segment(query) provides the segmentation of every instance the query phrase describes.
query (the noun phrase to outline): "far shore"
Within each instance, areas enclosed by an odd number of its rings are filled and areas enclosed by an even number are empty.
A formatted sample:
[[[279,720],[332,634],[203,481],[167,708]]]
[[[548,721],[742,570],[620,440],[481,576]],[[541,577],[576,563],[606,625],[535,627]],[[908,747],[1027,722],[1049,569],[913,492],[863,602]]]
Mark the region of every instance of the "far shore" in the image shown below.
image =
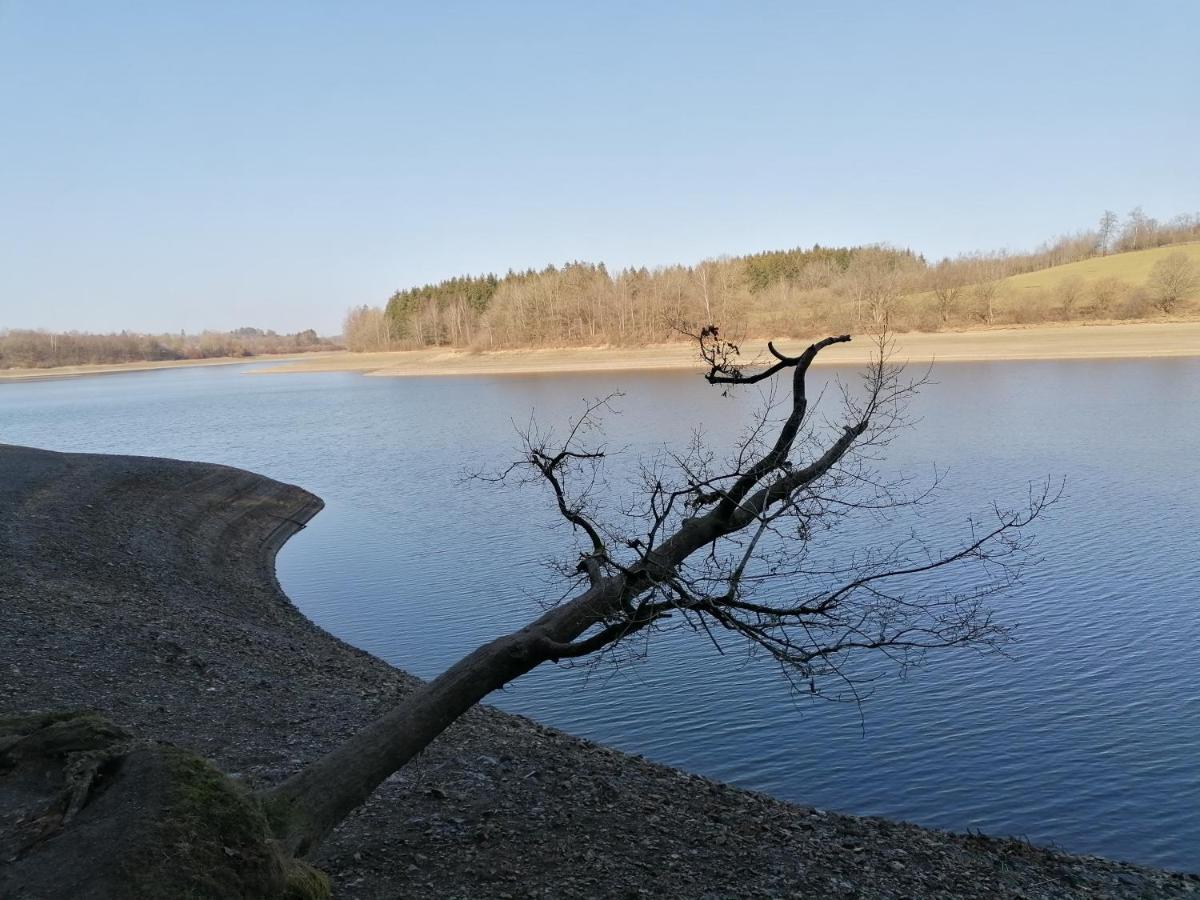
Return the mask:
[[[1200,356],[1200,321],[1048,326],[931,333],[907,333],[895,335],[895,358],[916,363],[986,361],[1110,359]],[[639,347],[583,347],[476,352],[438,348],[410,351],[359,353],[340,352],[311,354],[290,363],[259,370],[254,374],[278,374],[347,371],[377,376],[507,375],[630,370],[694,370],[701,365],[694,345],[683,342]],[[874,348],[870,339],[857,340],[817,359],[824,364],[857,365],[868,361]],[[770,357],[766,354],[766,340],[748,339],[741,343],[747,364]],[[785,352],[800,349],[808,342],[804,339],[782,338],[775,345]]]
[[[372,376],[419,377],[450,375],[514,375],[637,370],[692,370],[701,366],[694,345],[682,342],[635,347],[600,346],[480,351],[440,348],[404,351],[352,353],[348,351],[194,360],[155,361],[29,369],[0,369],[0,381],[21,381],[172,368],[274,362],[279,364],[252,370],[252,374],[282,374],[332,372],[356,372]],[[916,332],[896,334],[894,354],[898,360],[916,363],[1154,358],[1200,356],[1200,319],[1159,322],[1041,325],[930,333]],[[868,361],[874,348],[870,339],[859,339],[817,359],[819,364],[858,365]],[[746,366],[767,359],[766,339],[746,339],[742,344]],[[778,338],[775,345],[785,352],[804,347],[808,338]]]

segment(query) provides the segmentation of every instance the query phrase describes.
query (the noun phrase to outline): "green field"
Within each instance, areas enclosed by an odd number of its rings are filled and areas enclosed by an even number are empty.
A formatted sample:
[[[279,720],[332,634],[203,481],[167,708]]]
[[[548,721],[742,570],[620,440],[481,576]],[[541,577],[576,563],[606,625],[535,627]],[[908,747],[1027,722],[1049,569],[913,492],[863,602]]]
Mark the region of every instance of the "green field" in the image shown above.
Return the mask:
[[[1140,285],[1146,281],[1153,266],[1159,261],[1175,253],[1184,252],[1195,264],[1200,265],[1200,242],[1192,242],[1139,251],[1133,251],[1094,258],[1009,277],[1003,280],[1002,285],[1013,292],[1036,291],[1040,290],[1053,291],[1066,281],[1078,278],[1088,283],[1106,279],[1119,279],[1131,285]]]

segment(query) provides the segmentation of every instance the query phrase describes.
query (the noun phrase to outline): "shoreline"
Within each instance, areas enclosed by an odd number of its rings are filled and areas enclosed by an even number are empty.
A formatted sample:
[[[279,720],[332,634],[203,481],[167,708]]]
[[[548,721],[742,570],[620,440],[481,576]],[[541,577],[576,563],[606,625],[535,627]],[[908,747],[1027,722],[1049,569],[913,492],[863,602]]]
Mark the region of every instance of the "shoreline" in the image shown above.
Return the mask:
[[[275,577],[275,554],[324,504],[304,489],[224,466],[139,457],[60,453],[0,444],[0,557],[10,561],[0,569],[0,645],[6,649],[5,678],[0,681],[0,714],[76,706],[94,707],[141,734],[194,749],[253,787],[278,782],[384,712],[419,681],[316,627],[284,595]],[[1035,847],[1024,841],[945,832],[895,821],[838,814],[787,803],[628,755],[482,705],[467,713],[415,761],[391,777],[327,842],[314,862],[332,877],[336,897],[629,897],[644,889],[658,896],[844,896],[956,898],[1196,896],[1200,877]]]
[[[914,332],[895,335],[895,359],[919,364],[931,363],[1054,360],[1136,359],[1200,356],[1200,320],[1158,323],[1039,326],[954,332]],[[625,371],[694,371],[703,368],[693,343],[675,343],[640,347],[587,347],[509,350],[478,352],[440,348],[420,350],[314,356],[250,374],[279,375],[321,372],[355,372],[375,377],[423,377],[469,375],[525,375]],[[861,339],[818,358],[814,365],[862,365],[869,361],[874,343]],[[747,363],[766,357],[766,338],[743,341]],[[786,351],[804,346],[808,339],[782,338],[775,344]]]
[[[247,374],[270,375],[352,372],[375,377],[424,377],[470,375],[525,375],[627,371],[694,371],[702,368],[692,343],[676,342],[634,347],[570,347],[477,351],[442,348],[400,351],[363,352],[335,351],[199,360],[152,361],[36,369],[0,369],[0,384],[186,367],[268,363],[279,364],[255,369]],[[1186,319],[1164,322],[1100,322],[1088,324],[1052,324],[941,332],[908,332],[895,335],[896,358],[918,364],[928,363],[1128,359],[1141,359],[1200,356],[1200,320]],[[861,365],[869,360],[871,343],[861,339],[820,358],[813,365]],[[766,357],[766,338],[744,340],[748,362]],[[778,338],[775,343],[782,348],[802,347],[810,338]]]
[[[278,361],[285,362],[297,359],[299,354],[287,354],[273,355],[267,354],[247,357],[216,357],[203,359],[165,360],[152,360],[105,364],[87,364],[57,367],[0,369],[0,383],[7,381],[20,382],[158,370],[167,369],[247,364]]]

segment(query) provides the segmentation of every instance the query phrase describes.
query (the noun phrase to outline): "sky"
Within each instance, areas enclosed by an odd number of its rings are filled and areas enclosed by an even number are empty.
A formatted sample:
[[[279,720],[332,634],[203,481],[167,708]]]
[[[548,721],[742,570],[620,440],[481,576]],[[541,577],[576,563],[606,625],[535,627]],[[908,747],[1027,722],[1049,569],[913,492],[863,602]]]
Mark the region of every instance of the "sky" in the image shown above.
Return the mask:
[[[0,0],[0,328],[170,332],[246,326],[336,334],[347,307],[382,304],[394,290],[461,274],[505,271],[581,259],[619,267],[661,265],[787,247],[885,242],[936,257],[978,250],[1027,249],[1061,233],[1088,228],[1106,208],[1123,214],[1138,204],[1158,218],[1200,211],[1200,2],[800,2],[406,3],[207,0],[171,2]]]

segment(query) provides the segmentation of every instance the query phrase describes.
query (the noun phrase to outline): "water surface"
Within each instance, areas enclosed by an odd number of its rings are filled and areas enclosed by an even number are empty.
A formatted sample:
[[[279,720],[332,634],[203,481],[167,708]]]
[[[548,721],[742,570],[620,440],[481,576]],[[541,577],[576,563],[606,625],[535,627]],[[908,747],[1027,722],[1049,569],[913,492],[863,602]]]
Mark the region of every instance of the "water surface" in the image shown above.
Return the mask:
[[[946,474],[945,502],[921,523],[946,542],[993,499],[1020,500],[1031,480],[1066,477],[1067,495],[1038,531],[1044,560],[1017,591],[996,603],[1001,619],[1021,625],[1009,658],[943,651],[910,677],[881,680],[864,707],[797,701],[772,669],[727,641],[725,657],[688,632],[656,638],[639,664],[535,671],[493,699],[499,706],[651,758],[799,802],[954,829],[1017,835],[1069,849],[1181,869],[1200,870],[1200,608],[1200,481],[1195,470],[1200,427],[1200,360],[943,364],[914,407],[922,421],[891,447],[889,467],[926,475],[936,463]],[[301,485],[323,496],[328,508],[279,555],[280,581],[305,613],[339,636],[417,674],[430,677],[477,644],[528,620],[559,586],[547,562],[570,556],[572,543],[541,491],[492,488],[462,479],[463,472],[498,465],[514,455],[513,421],[563,422],[588,398],[624,390],[607,430],[609,447],[628,460],[684,443],[701,422],[719,445],[754,406],[755,394],[725,399],[694,375],[626,372],[546,377],[391,379],[340,373],[264,377],[240,366],[168,370],[0,386],[0,440],[63,450],[157,455],[233,464]]]

